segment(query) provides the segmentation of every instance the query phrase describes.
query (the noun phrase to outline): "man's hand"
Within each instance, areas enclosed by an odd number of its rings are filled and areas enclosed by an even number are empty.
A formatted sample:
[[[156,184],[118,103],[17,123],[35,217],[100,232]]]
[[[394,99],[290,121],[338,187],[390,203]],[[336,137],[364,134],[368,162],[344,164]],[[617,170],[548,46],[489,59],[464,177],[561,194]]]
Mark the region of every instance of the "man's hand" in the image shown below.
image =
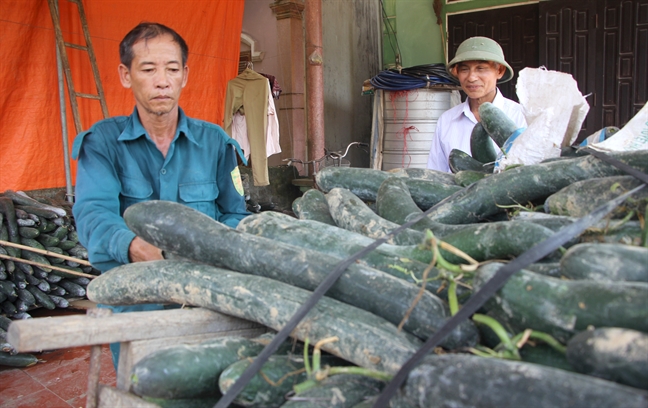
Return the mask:
[[[160,260],[164,259],[161,250],[153,245],[145,241],[139,237],[135,237],[131,243],[129,247],[129,258],[131,262],[137,262],[155,260]]]

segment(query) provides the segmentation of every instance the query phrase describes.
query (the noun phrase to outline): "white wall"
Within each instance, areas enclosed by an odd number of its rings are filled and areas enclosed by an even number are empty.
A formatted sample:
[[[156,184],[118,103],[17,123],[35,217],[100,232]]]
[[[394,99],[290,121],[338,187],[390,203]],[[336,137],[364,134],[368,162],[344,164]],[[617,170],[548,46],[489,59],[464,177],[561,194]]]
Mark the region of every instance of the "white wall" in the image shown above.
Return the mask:
[[[262,62],[254,62],[254,70],[260,72],[277,76],[281,74],[278,64],[277,33],[276,19],[270,7],[274,0],[246,0],[245,5],[243,21],[243,32],[256,40],[257,50],[264,53]]]
[[[350,142],[363,142],[369,144],[371,137],[371,125],[373,96],[362,95],[362,85],[364,81],[376,75],[381,69],[380,19],[379,1],[355,0],[322,0],[322,13],[324,60],[325,120],[326,148],[333,151],[343,150]],[[353,147],[348,156],[353,167],[369,167],[369,154]]]

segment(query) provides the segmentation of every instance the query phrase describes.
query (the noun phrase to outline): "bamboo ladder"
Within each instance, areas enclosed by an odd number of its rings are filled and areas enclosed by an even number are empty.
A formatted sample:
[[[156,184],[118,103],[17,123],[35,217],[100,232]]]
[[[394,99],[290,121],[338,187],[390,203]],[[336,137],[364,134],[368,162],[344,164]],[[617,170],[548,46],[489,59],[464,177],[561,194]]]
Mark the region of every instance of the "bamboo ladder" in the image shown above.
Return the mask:
[[[85,98],[99,101],[104,119],[109,116],[104,93],[89,32],[87,21],[83,6],[81,0],[67,0],[76,4],[80,19],[85,40],[85,45],[72,44],[64,41],[63,34],[61,27],[58,4],[58,0],[48,0],[49,7],[54,27],[57,46],[64,72],[76,131],[78,134],[84,130],[81,121],[78,106],[77,98]],[[97,94],[89,94],[76,92],[74,86],[66,48],[72,48],[87,52],[90,62],[97,91]]]
[[[66,193],[68,201],[72,202],[73,192],[70,167],[68,141],[65,97],[62,83],[64,74],[76,132],[78,134],[84,130],[79,113],[78,98],[84,98],[99,101],[104,119],[109,117],[108,110],[91,39],[89,32],[86,15],[81,0],[68,0],[76,5],[86,45],[73,44],[65,41],[61,27],[59,8],[59,0],[48,0],[48,4],[53,23],[55,33],[59,82],[64,161],[67,189]],[[68,48],[76,49],[87,53],[92,71],[97,93],[93,94],[81,93],[76,91],[74,85],[67,52]]]

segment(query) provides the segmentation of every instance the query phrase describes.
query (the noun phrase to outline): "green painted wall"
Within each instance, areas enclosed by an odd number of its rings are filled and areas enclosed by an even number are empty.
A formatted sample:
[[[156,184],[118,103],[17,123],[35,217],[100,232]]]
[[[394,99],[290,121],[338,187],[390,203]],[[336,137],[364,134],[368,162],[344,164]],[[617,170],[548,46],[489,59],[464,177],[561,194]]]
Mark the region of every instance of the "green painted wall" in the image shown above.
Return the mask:
[[[396,53],[400,52],[401,59],[400,64],[403,68],[419,65],[438,63],[445,63],[443,36],[433,9],[433,0],[382,0],[383,8],[383,68],[393,68],[396,64]],[[445,33],[446,14],[483,9],[518,3],[537,3],[537,0],[462,0],[446,4],[448,0],[442,0],[442,16],[443,32]]]

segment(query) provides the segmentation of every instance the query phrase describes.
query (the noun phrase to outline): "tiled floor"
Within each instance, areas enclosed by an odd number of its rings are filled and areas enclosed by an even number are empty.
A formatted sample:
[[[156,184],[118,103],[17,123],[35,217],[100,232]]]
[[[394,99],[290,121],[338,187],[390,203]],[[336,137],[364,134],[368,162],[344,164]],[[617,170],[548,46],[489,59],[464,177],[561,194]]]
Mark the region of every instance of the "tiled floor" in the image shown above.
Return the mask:
[[[33,366],[25,368],[16,368],[0,366],[0,408],[73,408],[85,407],[88,381],[90,346],[48,351],[32,354],[44,361]],[[99,383],[115,386],[116,377],[109,348],[106,344],[102,347],[100,377]]]

